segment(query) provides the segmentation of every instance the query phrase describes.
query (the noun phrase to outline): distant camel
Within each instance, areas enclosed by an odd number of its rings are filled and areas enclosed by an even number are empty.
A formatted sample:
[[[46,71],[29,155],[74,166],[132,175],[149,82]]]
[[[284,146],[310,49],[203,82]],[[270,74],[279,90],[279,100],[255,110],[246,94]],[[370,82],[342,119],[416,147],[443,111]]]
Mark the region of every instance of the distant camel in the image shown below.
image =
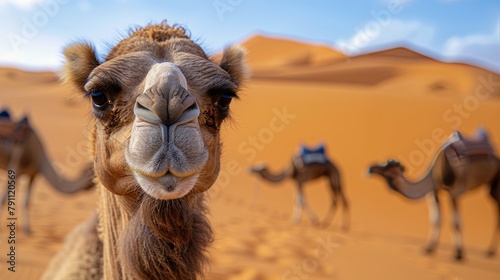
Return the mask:
[[[292,218],[292,222],[299,223],[304,208],[312,223],[318,225],[318,220],[313,212],[309,207],[303,193],[303,187],[306,182],[322,177],[326,177],[329,180],[330,190],[332,197],[332,204],[323,222],[326,227],[334,217],[336,211],[338,199],[342,201],[344,218],[343,219],[343,228],[347,230],[349,228],[348,203],[342,189],[339,170],[326,156],[323,145],[315,150],[302,147],[300,153],[292,158],[292,162],[290,167],[286,168],[278,174],[274,174],[269,171],[266,165],[261,165],[250,168],[250,172],[258,174],[262,178],[273,183],[278,183],[289,177],[296,181],[296,200]]]
[[[74,193],[80,190],[92,187],[93,183],[93,170],[90,165],[85,169],[77,179],[73,181],[69,181],[61,177],[53,167],[40,139],[36,133],[29,124],[27,116],[18,122],[12,121],[7,110],[0,111],[0,169],[13,170],[17,178],[24,174],[29,177],[26,194],[20,204],[20,210],[23,220],[23,231],[27,234],[31,233],[28,211],[32,184],[37,174],[42,173],[52,186],[58,191],[64,193]],[[0,199],[1,210],[9,195],[8,185],[7,187]],[[15,195],[19,197],[19,188],[16,184],[16,190]],[[10,195],[14,194],[11,190]]]
[[[486,183],[490,186],[490,194],[498,208],[498,223],[488,251],[488,256],[493,256],[497,249],[500,237],[500,181],[499,177],[500,159],[496,156],[485,132],[481,133],[476,139],[466,139],[457,130],[446,142],[439,151],[428,171],[421,180],[413,182],[408,181],[404,175],[404,168],[397,160],[390,160],[382,164],[369,166],[369,173],[382,176],[386,181],[391,189],[410,199],[419,199],[428,194],[431,224],[433,225],[429,237],[429,242],[426,248],[427,253],[433,252],[436,248],[439,237],[441,222],[438,195],[438,190],[446,190],[450,196],[453,207],[456,251],[455,259],[460,260],[463,256],[463,250],[460,220],[458,212],[457,198],[462,194]]]

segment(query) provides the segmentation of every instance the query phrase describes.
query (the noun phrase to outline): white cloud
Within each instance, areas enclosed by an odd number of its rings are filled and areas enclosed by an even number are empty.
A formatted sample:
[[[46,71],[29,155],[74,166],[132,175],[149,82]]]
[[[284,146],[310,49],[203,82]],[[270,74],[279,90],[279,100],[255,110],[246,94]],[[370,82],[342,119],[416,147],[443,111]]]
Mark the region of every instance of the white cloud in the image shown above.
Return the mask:
[[[404,21],[393,19],[390,15],[383,17],[374,17],[372,21],[367,22],[362,28],[355,28],[356,33],[351,37],[347,39],[341,39],[336,42],[336,47],[349,54],[353,55],[378,46],[392,44],[399,44],[407,42],[420,45],[429,45],[434,38],[435,30],[433,26],[424,24],[418,21]]]
[[[0,0],[0,7],[3,6],[8,5],[12,5],[22,9],[31,9],[38,4],[43,2],[46,0]]]
[[[28,44],[21,46],[18,51],[13,50],[11,46],[6,41],[0,42],[0,67],[7,66],[12,66],[35,70],[40,69],[51,69],[55,70],[60,68],[63,62],[62,49],[66,42],[62,38],[51,36],[37,36],[31,40]]]
[[[499,46],[500,42],[500,23],[491,34],[480,34],[470,35],[462,37],[452,37],[447,40],[444,46],[444,50],[447,54],[454,55],[462,53],[467,49],[471,48],[492,45]]]
[[[477,34],[460,37],[453,37],[448,39],[445,43],[443,49],[443,54],[448,57],[454,60],[469,59],[479,60],[478,63],[484,65],[497,71],[500,71],[500,20],[498,24],[490,34]]]

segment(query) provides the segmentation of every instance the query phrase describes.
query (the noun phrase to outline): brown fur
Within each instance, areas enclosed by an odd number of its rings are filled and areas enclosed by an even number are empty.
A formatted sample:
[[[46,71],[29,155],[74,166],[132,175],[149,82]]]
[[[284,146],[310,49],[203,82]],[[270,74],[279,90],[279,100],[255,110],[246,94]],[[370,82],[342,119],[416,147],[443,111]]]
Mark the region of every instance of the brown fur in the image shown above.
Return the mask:
[[[220,63],[220,67],[225,70],[229,73],[231,77],[234,77],[234,82],[239,86],[239,82],[245,79],[250,75],[250,69],[240,67],[239,65],[246,53],[244,49],[238,46],[232,46],[225,49]]]
[[[99,65],[99,62],[96,55],[94,47],[89,43],[82,43],[78,44],[72,45],[65,49],[64,54],[66,58],[66,63],[65,68],[63,72],[63,81],[69,83],[74,84],[78,89],[83,88],[84,84],[86,83],[86,79],[92,70]]]
[[[235,95],[245,76],[245,70],[241,49],[236,48],[225,51],[222,59],[223,65],[219,65],[210,60],[200,47],[190,40],[184,28],[163,23],[135,29],[112,49],[103,63],[98,65],[95,53],[88,43],[69,47],[65,52],[67,61],[66,70],[67,79],[93,100],[95,91],[104,93],[106,101],[104,109],[93,108],[95,118],[91,121],[90,136],[99,193],[98,211],[99,217],[97,234],[102,245],[102,261],[102,279],[195,279],[202,276],[208,262],[205,252],[214,238],[206,214],[203,191],[209,189],[216,179],[220,168],[220,127],[230,111],[217,106],[219,99],[230,94]],[[174,106],[172,110],[183,108],[168,90],[179,88],[180,83],[187,83],[186,98],[194,97],[199,115],[190,115],[186,106],[187,116],[196,116],[187,123],[180,122],[167,143],[162,142],[161,129],[169,129],[166,121],[161,123],[142,122],[133,108],[139,104],[152,112],[165,105]],[[157,184],[154,176],[162,166],[169,166],[171,172],[157,177],[165,180],[180,170],[183,175],[175,175],[175,185]],[[181,72],[182,81],[171,77],[168,83],[162,84],[161,75],[166,68],[169,74]],[[168,154],[165,145],[180,150],[177,156],[149,157],[157,152]],[[69,266],[90,268],[95,264],[81,264],[83,257],[66,260]],[[63,274],[58,274],[60,279],[66,279]]]
[[[166,279],[165,274],[174,279],[195,279],[203,273],[204,267],[209,263],[204,253],[213,239],[210,225],[205,216],[205,207],[201,198],[192,196],[170,201],[158,200],[148,197],[144,197],[138,212],[131,220],[125,229],[119,241],[118,246],[120,260],[124,265],[123,270],[133,279]]]

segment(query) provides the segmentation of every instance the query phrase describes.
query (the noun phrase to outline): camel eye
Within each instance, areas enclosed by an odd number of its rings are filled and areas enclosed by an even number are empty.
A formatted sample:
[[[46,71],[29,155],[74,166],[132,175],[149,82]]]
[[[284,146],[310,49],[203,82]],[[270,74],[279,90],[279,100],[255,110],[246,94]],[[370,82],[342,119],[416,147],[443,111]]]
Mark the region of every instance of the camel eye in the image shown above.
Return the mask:
[[[101,91],[99,90],[92,90],[90,93],[91,99],[92,97],[93,107],[96,109],[103,110],[109,103],[107,96]]]
[[[228,93],[224,93],[219,99],[216,103],[217,106],[222,110],[228,110],[229,108],[229,106],[234,96],[233,94]]]

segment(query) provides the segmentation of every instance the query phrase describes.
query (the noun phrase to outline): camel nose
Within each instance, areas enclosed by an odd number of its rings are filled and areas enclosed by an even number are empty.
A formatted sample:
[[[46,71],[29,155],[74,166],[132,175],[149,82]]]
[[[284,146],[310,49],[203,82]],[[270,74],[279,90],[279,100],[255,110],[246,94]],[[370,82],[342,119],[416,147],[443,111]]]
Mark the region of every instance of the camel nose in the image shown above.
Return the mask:
[[[199,108],[194,97],[188,92],[186,80],[179,68],[171,63],[161,63],[154,66],[148,74],[146,78],[146,84],[145,91],[137,99],[134,111],[137,116],[153,122],[160,122],[168,126],[178,123],[185,123],[197,118],[200,112]]]
[[[375,171],[375,167],[374,166],[370,166],[367,171],[369,175],[374,173]]]

